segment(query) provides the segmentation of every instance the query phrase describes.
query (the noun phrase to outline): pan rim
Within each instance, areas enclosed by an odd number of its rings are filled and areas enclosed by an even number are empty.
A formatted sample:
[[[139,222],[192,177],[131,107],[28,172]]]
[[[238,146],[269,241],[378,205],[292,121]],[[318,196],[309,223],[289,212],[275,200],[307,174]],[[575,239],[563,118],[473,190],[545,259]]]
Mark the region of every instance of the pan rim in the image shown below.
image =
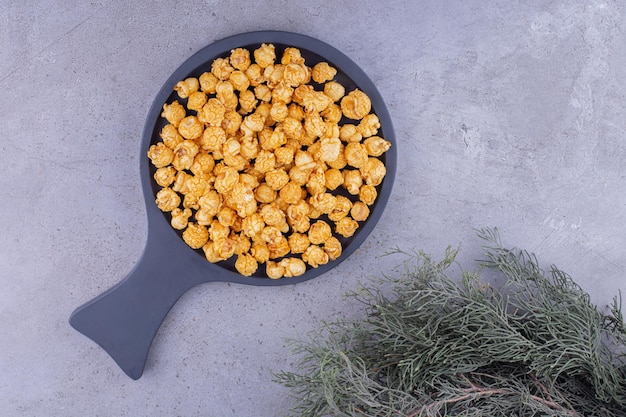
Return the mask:
[[[219,264],[212,264],[205,259],[201,262],[192,262],[188,267],[203,270],[194,272],[206,274],[206,281],[226,281],[254,285],[284,285],[302,282],[319,276],[329,271],[351,256],[366,240],[380,220],[389,200],[395,178],[397,162],[397,143],[390,114],[384,100],[375,85],[363,70],[347,56],[331,45],[312,37],[298,33],[273,30],[261,30],[232,35],[212,43],[199,50],[182,63],[167,79],[155,97],[146,118],[143,130],[140,151],[140,175],[146,208],[148,224],[148,239],[150,240],[151,230],[166,228],[170,233],[163,231],[169,238],[170,244],[164,244],[163,250],[174,252],[169,256],[180,256],[179,251],[183,250],[192,255],[200,255],[185,244],[156,205],[150,172],[150,164],[146,154],[153,138],[156,124],[160,116],[162,106],[170,95],[175,84],[222,54],[235,48],[264,43],[271,43],[291,46],[310,51],[325,59],[343,72],[363,91],[371,98],[373,108],[380,121],[384,138],[393,144],[385,155],[386,176],[378,189],[377,200],[369,218],[360,227],[339,258],[317,268],[308,268],[302,276],[290,278],[272,279],[265,277],[246,277]]]

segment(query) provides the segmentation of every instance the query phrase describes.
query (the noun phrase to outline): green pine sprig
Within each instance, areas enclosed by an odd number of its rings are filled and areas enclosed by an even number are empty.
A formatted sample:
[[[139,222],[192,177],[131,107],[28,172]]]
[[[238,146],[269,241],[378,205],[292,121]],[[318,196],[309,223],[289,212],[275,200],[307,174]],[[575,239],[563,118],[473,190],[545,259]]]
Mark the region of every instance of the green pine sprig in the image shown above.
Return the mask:
[[[464,271],[459,281],[446,275],[459,250],[448,249],[442,261],[435,262],[424,252],[412,253],[400,272],[384,277],[374,285],[363,286],[353,295],[364,304],[366,316],[362,320],[338,321],[326,325],[307,339],[291,341],[297,360],[297,370],[276,373],[276,381],[289,388],[296,402],[292,415],[306,417],[329,416],[397,417],[474,416],[597,416],[615,417],[626,415],[626,333],[619,296],[615,298],[609,312],[603,312],[592,303],[588,294],[565,273],[553,266],[547,272],[541,269],[535,256],[523,250],[504,248],[496,229],[482,229],[477,232],[484,241],[484,260],[477,271]],[[505,277],[504,286],[496,289],[481,278],[486,268]]]

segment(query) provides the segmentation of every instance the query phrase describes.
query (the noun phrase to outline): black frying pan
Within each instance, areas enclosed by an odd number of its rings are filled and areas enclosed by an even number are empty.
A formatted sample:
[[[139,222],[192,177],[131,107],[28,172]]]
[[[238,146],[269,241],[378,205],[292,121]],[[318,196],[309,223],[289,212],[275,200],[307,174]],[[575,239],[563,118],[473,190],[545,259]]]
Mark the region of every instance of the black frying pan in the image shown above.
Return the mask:
[[[148,114],[142,137],[140,157],[140,172],[148,219],[148,235],[145,250],[136,266],[124,280],[104,293],[75,310],[70,318],[70,325],[99,344],[116,362],[129,377],[136,379],[141,377],[152,341],[165,316],[181,295],[196,285],[212,281],[221,281],[255,285],[281,285],[298,283],[326,273],[348,257],[361,245],[379,220],[390,195],[396,168],[396,144],[390,116],[382,98],[372,82],[362,70],[346,56],[331,46],[313,38],[297,34],[277,31],[259,31],[232,36],[218,41],[202,49],[187,60],[171,75],[158,93]],[[320,61],[328,61],[338,70],[335,79],[345,86],[347,92],[358,87],[370,97],[373,111],[379,118],[381,126],[378,134],[392,143],[392,147],[380,158],[386,165],[387,175],[378,188],[378,199],[370,208],[370,216],[350,239],[342,239],[343,253],[339,258],[315,269],[309,268],[302,276],[275,280],[263,276],[264,268],[251,277],[244,277],[235,270],[233,261],[214,264],[208,262],[201,251],[195,251],[185,244],[179,233],[171,227],[169,215],[160,211],[155,203],[155,195],[159,188],[153,180],[154,168],[147,157],[149,147],[160,140],[159,133],[165,122],[160,116],[163,104],[176,98],[173,86],[179,81],[192,76],[197,77],[205,71],[210,71],[210,65],[215,58],[228,56],[233,48],[243,47],[253,51],[262,43],[274,43],[278,57],[287,45],[299,48],[309,67]]]

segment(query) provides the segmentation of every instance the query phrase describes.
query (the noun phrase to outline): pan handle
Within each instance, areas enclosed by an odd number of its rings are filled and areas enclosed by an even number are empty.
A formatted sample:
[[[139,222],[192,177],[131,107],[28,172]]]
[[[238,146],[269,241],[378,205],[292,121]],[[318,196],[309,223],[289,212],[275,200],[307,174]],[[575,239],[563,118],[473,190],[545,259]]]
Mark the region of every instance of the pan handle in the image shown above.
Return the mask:
[[[161,232],[157,234],[149,232],[147,244],[141,259],[125,279],[118,284],[74,311],[69,320],[71,326],[100,345],[130,378],[137,380],[142,376],[151,344],[163,320],[176,301],[189,289],[201,283],[214,280],[199,272],[203,270],[193,263],[206,262],[187,247],[169,252],[171,245],[185,245],[175,234],[173,239]],[[168,256],[168,253],[184,254],[189,253],[193,256]]]

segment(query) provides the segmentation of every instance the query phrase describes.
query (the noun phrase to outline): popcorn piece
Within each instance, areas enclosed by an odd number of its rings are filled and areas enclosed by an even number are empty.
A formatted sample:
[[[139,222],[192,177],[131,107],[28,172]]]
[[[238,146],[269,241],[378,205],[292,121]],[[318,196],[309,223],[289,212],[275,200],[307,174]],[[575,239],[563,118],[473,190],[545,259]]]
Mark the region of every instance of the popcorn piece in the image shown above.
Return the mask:
[[[350,214],[353,219],[357,221],[365,221],[369,217],[370,211],[368,206],[364,203],[360,201],[356,201],[352,206],[351,211],[350,209]]]
[[[308,233],[308,237],[311,244],[317,245],[322,244],[332,236],[332,232],[331,228],[329,224],[322,220],[318,220],[310,226]]]
[[[329,262],[329,256],[321,247],[314,245],[310,245],[305,251],[302,255],[302,260],[311,266],[311,267],[316,268]]]
[[[331,103],[327,108],[320,113],[323,118],[327,122],[337,125],[340,121],[343,116],[341,109],[337,104]]]
[[[371,112],[371,102],[369,98],[365,93],[358,89],[355,89],[342,98],[341,103],[341,108],[344,115],[348,118],[355,120],[359,120]]]
[[[305,61],[301,54],[301,52],[298,48],[292,47],[286,47],[281,58],[281,63],[285,65],[290,64],[304,64]]]
[[[380,122],[378,118],[375,114],[368,114],[361,119],[361,121],[357,127],[357,131],[365,138],[375,135],[380,127]]]
[[[209,72],[205,72],[199,76],[199,80],[200,88],[204,93],[209,94],[215,94],[217,84],[219,80],[216,76]]]
[[[179,134],[178,130],[175,126],[171,124],[166,124],[162,129],[159,135],[163,141],[164,144],[171,149],[174,149],[178,144],[184,140],[182,136]]]
[[[227,239],[230,234],[230,227],[226,226],[221,223],[215,218],[210,224],[208,228],[209,239],[215,242],[221,239]]]
[[[185,140],[178,145],[177,145],[173,152],[174,156],[172,161],[172,165],[179,171],[187,170],[191,167],[194,162],[195,158],[199,151],[199,147],[194,141],[190,140]]]
[[[221,194],[225,194],[231,190],[239,180],[239,174],[237,169],[230,167],[226,166],[216,177],[214,185],[216,191]]]
[[[283,77],[285,84],[291,87],[296,87],[302,85],[306,83],[309,77],[309,73],[307,67],[302,64],[289,63],[285,66],[284,71]]]
[[[176,172],[177,172],[175,168],[171,166],[163,167],[157,169],[153,177],[154,177],[155,181],[159,186],[164,187],[169,187],[173,183],[176,176]]]
[[[200,249],[207,243],[209,235],[207,228],[203,226],[196,223],[190,222],[187,227],[183,232],[182,236],[185,243],[194,249]]]
[[[267,44],[263,43],[260,47],[253,52],[254,57],[255,61],[261,68],[265,68],[274,63],[276,58],[275,51],[275,46],[272,44]]]
[[[340,241],[335,237],[331,237],[325,242],[323,247],[324,251],[328,254],[330,261],[333,261],[340,257],[342,253],[342,247]]]
[[[331,98],[333,102],[339,101],[345,94],[345,90],[344,86],[337,82],[331,81],[324,84],[324,92],[327,96]]]
[[[231,66],[238,70],[242,71],[246,71],[251,64],[250,51],[244,48],[236,48],[231,51],[230,57],[229,61]]]
[[[189,96],[187,104],[187,108],[196,112],[201,111],[202,108],[207,101],[207,96],[204,92],[196,91]]]
[[[337,70],[329,65],[327,62],[320,62],[314,66],[313,66],[311,75],[313,79],[316,83],[321,84],[325,82],[333,79],[337,73]]]
[[[203,106],[198,116],[201,121],[211,126],[221,126],[226,112],[224,105],[221,101],[216,98],[210,98]]]
[[[257,105],[258,101],[253,92],[249,90],[243,90],[239,95],[239,113],[243,115],[253,112]],[[264,121],[264,119],[261,120]]]
[[[160,190],[156,195],[156,203],[158,207],[161,211],[168,212],[172,211],[180,205],[181,199],[179,195],[174,191],[170,188],[165,187]]]
[[[151,145],[149,149],[147,154],[152,163],[155,167],[160,168],[165,167],[171,163],[174,158],[174,151],[168,147],[162,142],[160,142],[155,145]]]
[[[335,223],[335,232],[342,236],[347,238],[353,236],[359,226],[357,222],[349,217],[347,216]]]
[[[243,119],[241,115],[237,112],[233,110],[225,111],[223,118],[221,122],[221,127],[224,131],[226,135],[233,135],[238,132],[241,125]]]
[[[319,159],[325,162],[332,162],[337,160],[342,150],[342,146],[341,142],[339,138],[335,137],[336,138],[325,138],[320,140],[320,146]]]
[[[246,254],[240,254],[237,258],[235,265],[236,270],[241,274],[245,276],[251,276],[257,271],[258,267],[258,263],[256,259],[252,255]]]
[[[378,136],[371,136],[364,140],[363,143],[369,156],[378,157],[385,153],[391,146],[391,143]]]
[[[174,89],[178,95],[181,99],[185,99],[189,97],[194,92],[198,91],[199,87],[199,81],[195,78],[191,77],[184,80],[180,81],[175,84]]]
[[[358,195],[360,191],[363,181],[361,174],[358,170],[344,170],[343,173],[344,180],[343,183],[343,187],[347,190],[349,194]]]
[[[267,261],[266,266],[266,274],[269,278],[274,279],[278,279],[283,277],[285,272],[285,270],[284,266],[279,265],[279,263],[272,261]]]
[[[307,202],[303,200],[299,200],[297,203],[289,205],[287,208],[286,213],[287,222],[294,232],[303,233],[307,232],[310,227],[310,221],[309,214],[310,208]]]
[[[303,191],[300,185],[292,181],[290,181],[280,190],[279,194],[282,201],[288,204],[295,204],[302,199],[302,193]]]
[[[213,241],[214,251],[221,260],[226,260],[232,257],[235,253],[236,245],[235,241],[229,238],[224,238]]]
[[[204,174],[207,175],[211,175],[215,164],[215,160],[211,155],[206,152],[198,151],[191,166],[189,168],[194,174],[199,176]]]
[[[297,254],[299,253],[303,253],[306,249],[311,243],[309,238],[306,234],[294,232],[288,237],[288,241],[290,248],[291,253]]]
[[[260,236],[265,226],[265,223],[262,216],[256,212],[252,214],[243,218],[242,223],[242,232],[247,236],[255,240],[259,235]]]
[[[172,216],[171,221],[171,225],[174,229],[179,230],[184,230],[187,226],[189,217],[191,217],[192,213],[191,209],[187,208],[182,210],[179,208],[175,208],[171,213]]]
[[[368,158],[365,165],[361,167],[360,171],[364,180],[366,184],[376,186],[380,184],[384,178],[386,174],[386,168],[383,162],[376,158]]]
[[[266,183],[261,183],[256,189],[254,193],[255,198],[258,202],[263,203],[270,203],[277,199],[277,192],[273,189]]]
[[[289,253],[290,248],[286,237],[281,235],[276,241],[267,243],[267,246],[270,252],[270,258],[273,259],[281,258],[285,256]]]
[[[273,102],[270,112],[270,116],[272,120],[276,122],[283,122],[288,115],[288,109],[287,104],[281,101]]]
[[[284,268],[283,276],[288,278],[289,277],[294,277],[303,275],[306,271],[306,267],[305,263],[301,259],[295,258],[285,258],[280,261],[279,264],[280,267]]]
[[[261,242],[254,242],[251,247],[250,254],[260,263],[264,263],[268,262],[270,254],[268,248],[266,244]]]
[[[263,73],[263,69],[259,65],[254,63],[249,66],[245,71],[245,73],[252,87],[255,87],[260,84],[264,81]]]
[[[323,214],[327,214],[331,212],[335,206],[337,197],[329,193],[320,193],[314,195],[310,197],[309,201],[312,206]]]
[[[325,183],[326,187],[330,190],[334,190],[343,184],[344,179],[342,174],[340,170],[335,168],[330,168],[324,172],[325,178]]]
[[[196,116],[187,116],[181,120],[179,125],[178,130],[181,136],[186,139],[196,139],[202,136],[204,128],[202,123],[198,119]]]
[[[163,105],[163,110],[161,116],[165,118],[169,123],[176,127],[177,127],[182,119],[186,116],[186,112],[184,107],[177,101],[173,101],[171,104],[167,104],[167,103]]]
[[[353,204],[351,200],[344,196],[339,195],[336,198],[335,204],[331,211],[327,214],[330,221],[338,221],[349,214]]]
[[[281,168],[270,171],[266,173],[265,178],[267,185],[274,190],[278,191],[288,183],[290,179],[288,174],[283,170],[285,169]]]
[[[234,71],[234,68],[231,66],[228,58],[216,58],[213,62],[211,66],[211,72],[214,76],[220,80],[227,80],[232,72]]]
[[[349,142],[345,147],[345,155],[348,165],[358,168],[364,167],[368,161],[368,155],[366,150],[364,146],[360,143],[354,142]]]
[[[342,125],[340,129],[340,134],[339,136],[342,141],[347,142],[360,142],[362,139],[362,134],[358,130],[358,126],[351,124],[347,123]]]

